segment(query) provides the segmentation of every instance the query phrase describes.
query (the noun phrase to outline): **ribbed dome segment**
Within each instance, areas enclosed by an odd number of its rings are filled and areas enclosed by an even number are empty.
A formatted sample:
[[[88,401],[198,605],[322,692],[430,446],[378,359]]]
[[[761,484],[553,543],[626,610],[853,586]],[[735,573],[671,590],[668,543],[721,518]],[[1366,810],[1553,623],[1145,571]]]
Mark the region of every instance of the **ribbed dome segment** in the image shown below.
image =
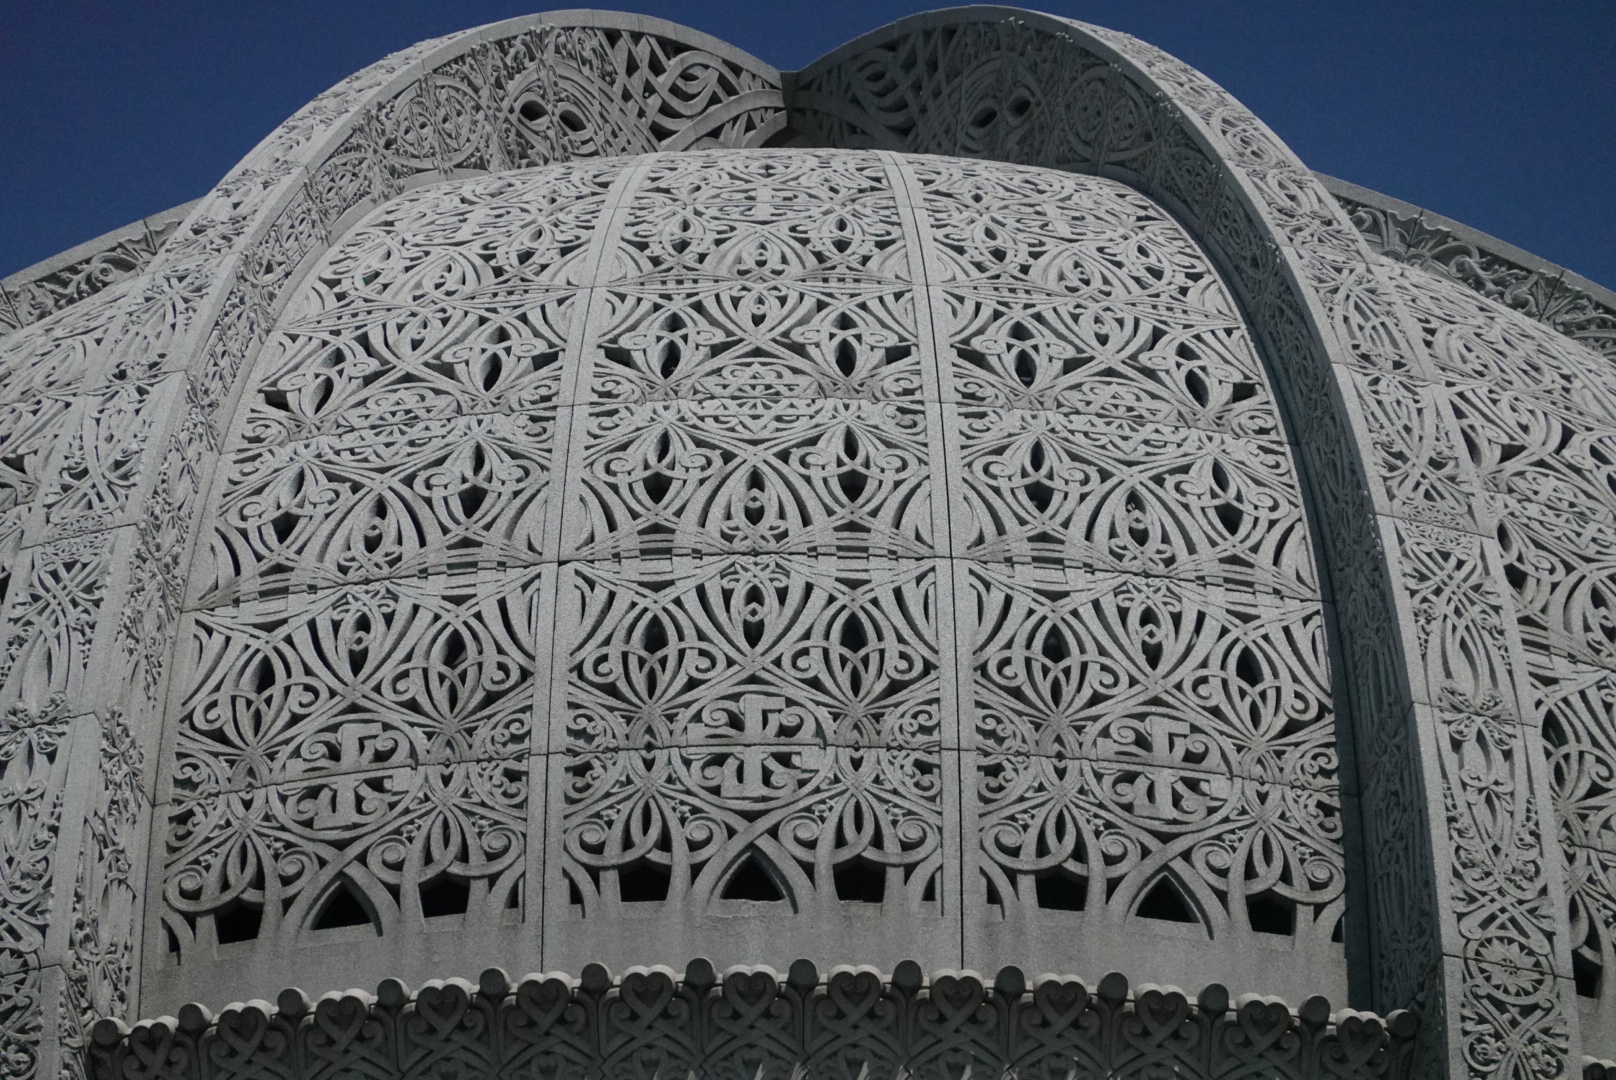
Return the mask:
[[[1323,614],[1294,467],[1269,386],[1236,307],[1199,247],[1147,197],[1109,180],[1001,164],[857,151],[705,151],[555,166],[421,188],[374,211],[332,249],[289,304],[249,379],[211,495],[212,518],[192,569],[161,845],[172,967],[154,977],[183,1001],[311,980],[311,962],[340,982],[398,974],[638,963],[839,961],[1091,971],[1341,998],[1343,865]]]

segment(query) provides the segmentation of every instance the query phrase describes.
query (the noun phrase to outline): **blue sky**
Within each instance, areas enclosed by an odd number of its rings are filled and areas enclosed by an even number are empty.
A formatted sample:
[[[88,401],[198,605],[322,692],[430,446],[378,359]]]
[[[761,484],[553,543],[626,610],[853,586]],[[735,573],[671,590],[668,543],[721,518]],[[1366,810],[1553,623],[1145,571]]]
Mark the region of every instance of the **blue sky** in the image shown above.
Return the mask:
[[[1443,213],[1616,288],[1616,0],[1324,1],[1301,0],[1042,0],[1041,9],[1130,32],[1183,58],[1225,86],[1272,126],[1310,166]],[[529,0],[0,0],[0,276],[127,222],[201,195],[270,129],[314,95],[354,70],[420,39],[544,8]],[[668,18],[719,36],[781,68],[797,68],[850,37],[931,5],[901,0],[617,0],[616,7]]]

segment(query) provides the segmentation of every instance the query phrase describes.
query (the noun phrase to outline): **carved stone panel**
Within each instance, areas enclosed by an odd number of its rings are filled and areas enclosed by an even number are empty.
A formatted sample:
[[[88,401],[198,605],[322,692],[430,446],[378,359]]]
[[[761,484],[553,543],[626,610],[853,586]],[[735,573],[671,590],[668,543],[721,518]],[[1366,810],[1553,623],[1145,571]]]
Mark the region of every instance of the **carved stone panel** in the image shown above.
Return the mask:
[[[177,1010],[181,1016],[101,1039],[131,1075],[189,1075],[165,1047],[203,1045],[214,1065],[286,1072],[377,1066],[372,1033],[592,1016],[589,1036],[547,1028],[543,1044],[582,1069],[852,1067],[1103,1069],[1559,1077],[1584,1048],[1616,1053],[1607,776],[1616,652],[1616,378],[1585,345],[1608,351],[1611,316],[1597,289],[1476,247],[1450,228],[1342,206],[1258,120],[1195,70],[1125,35],[1034,14],[975,9],[903,20],[787,78],[718,42],[650,20],[585,13],[517,20],[401,52],[310,102],[179,220],[0,287],[0,709],[4,709],[0,1049],[9,1074],[76,1076],[93,1012]],[[491,962],[584,973],[403,989],[210,1013],[181,1001],[246,999],[281,985],[466,975]],[[1416,1025],[1230,997],[1224,988],[1343,998],[1351,950],[1358,998],[1422,1013]],[[504,1027],[486,1043],[377,1035],[421,1069],[512,1061]],[[1200,997],[1126,981],[923,975],[912,957],[936,969],[1019,964],[1205,985]],[[285,1059],[230,1040],[276,1030]]]
[[[843,957],[953,965],[1034,962],[1117,967],[1142,948],[1160,951],[1159,977],[1344,996],[1342,823],[1324,610],[1292,451],[1244,320],[1207,257],[1158,206],[1114,180],[865,151],[665,153],[421,187],[368,214],[318,263],[277,320],[225,441],[189,588],[163,785],[162,985],[244,986],[234,958],[290,974],[311,948],[364,965],[363,941],[418,934],[558,965]],[[1245,957],[1305,956],[1280,976]]]
[[[1610,608],[1614,592],[1611,561],[1616,549],[1616,502],[1610,482],[1616,463],[1616,386],[1602,358],[1510,306],[1478,296],[1450,276],[1399,266],[1392,274],[1418,324],[1427,355],[1449,389],[1468,455],[1487,493],[1490,524],[1497,533],[1515,626],[1527,659],[1531,693],[1519,733],[1484,718],[1465,720],[1464,753],[1472,768],[1485,761],[1492,786],[1517,785],[1544,758],[1554,807],[1541,806],[1531,819],[1509,824],[1516,836],[1501,835],[1497,813],[1481,804],[1454,809],[1473,818],[1478,866],[1492,864],[1486,895],[1510,898],[1505,908],[1483,916],[1489,921],[1520,919],[1543,901],[1524,888],[1521,861],[1537,860],[1551,825],[1558,836],[1558,861],[1563,861],[1570,910],[1571,984],[1581,1011],[1583,1047],[1604,1057],[1616,1053],[1616,994],[1610,989],[1616,904],[1605,852],[1611,845],[1606,781],[1610,773],[1616,658]],[[1499,939],[1530,940],[1530,934],[1517,931]]]
[[[428,333],[443,304],[417,305],[420,320],[358,345],[322,321],[319,299],[277,348],[293,371],[327,372],[260,403],[256,432],[219,463],[222,439],[233,431],[237,376],[255,365],[301,268],[356,217],[413,184],[411,180],[664,147],[749,145],[781,127],[777,72],[715,40],[685,33],[669,23],[577,13],[539,16],[420,44],[349,78],[288,119],[201,201],[53,262],[27,280],[0,283],[0,558],[7,625],[0,631],[0,709],[34,716],[49,703],[79,724],[112,723],[133,734],[131,754],[168,761],[160,744],[182,607],[257,604],[246,613],[270,640],[263,605],[308,591],[377,584],[398,574],[494,575],[536,562],[548,534],[543,480],[551,451],[545,418],[525,411],[533,393],[543,398],[544,318],[529,328],[489,327],[510,351],[460,375],[411,335]],[[15,1076],[83,1066],[81,1030],[97,1012],[133,1010],[142,919],[162,893],[162,824],[171,808],[159,808],[158,867],[144,866],[152,782],[137,783],[139,810],[126,805],[116,755],[99,772],[90,749],[75,791],[113,801],[74,809],[64,820],[56,857],[68,882],[54,891],[50,959],[37,979],[19,981],[3,1009],[7,1031],[32,1033],[46,1050],[6,1059]],[[452,305],[459,263],[452,234],[429,252],[403,308],[431,294]],[[334,351],[374,348],[398,367],[390,384],[326,382]],[[451,726],[464,719],[447,700],[496,693],[488,686],[365,689],[408,710],[429,699]],[[391,441],[370,432],[413,416],[426,423],[449,424],[455,451],[431,450],[418,434]],[[493,670],[483,657],[465,664],[452,633],[427,663],[451,683]],[[233,792],[200,796],[204,820],[262,821]],[[169,956],[197,927],[144,919],[151,955]],[[214,474],[234,473],[243,480],[230,513],[202,518]],[[531,827],[523,779],[486,847]],[[462,912],[452,917],[495,935],[512,916],[520,920],[521,890],[503,890],[497,912],[481,923]],[[259,744],[258,717],[224,740],[221,757],[286,749]],[[482,782],[418,771],[396,790],[428,794]],[[424,812],[402,827],[413,851],[447,819]],[[494,634],[531,651],[530,610]],[[257,852],[272,877],[301,878],[273,845]],[[347,692],[362,678],[299,654]],[[564,211],[547,218],[557,246],[576,241]],[[416,597],[432,613],[462,604],[467,595]],[[362,652],[370,629],[333,631]],[[554,192],[586,218],[591,210],[575,191]],[[485,864],[479,854],[449,860],[454,871]],[[318,463],[308,458],[309,434],[323,436]],[[334,862],[363,844],[342,837]],[[447,896],[457,906],[467,882],[456,879]],[[376,599],[375,616],[387,622],[391,600]],[[528,280],[520,288],[554,291],[555,282]],[[277,820],[305,824],[301,806]]]

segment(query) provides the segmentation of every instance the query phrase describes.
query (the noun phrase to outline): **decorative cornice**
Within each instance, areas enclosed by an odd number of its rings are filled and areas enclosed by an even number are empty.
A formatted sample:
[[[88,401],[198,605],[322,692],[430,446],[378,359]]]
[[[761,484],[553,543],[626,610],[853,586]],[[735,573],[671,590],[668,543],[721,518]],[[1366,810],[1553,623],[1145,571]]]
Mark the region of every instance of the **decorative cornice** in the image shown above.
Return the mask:
[[[1611,359],[1616,359],[1616,293],[1496,238],[1416,206],[1323,174],[1315,174],[1346,212],[1373,249],[1389,258],[1462,283],[1481,295],[1519,311]]]
[[[680,977],[666,967],[632,968],[616,979],[600,964],[586,965],[579,975],[530,974],[515,982],[497,968],[486,970],[476,986],[463,979],[433,980],[412,993],[397,979],[385,979],[373,994],[357,989],[310,998],[299,989],[284,990],[273,1005],[262,1000],[228,1005],[216,1015],[198,1003],[132,1027],[104,1018],[93,1027],[92,1066],[98,1080],[209,1080],[250,1075],[288,1080],[343,1075],[383,1078],[425,1075],[587,1077],[763,1077],[1166,1076],[1182,1077],[1283,1076],[1294,1080],[1407,1077],[1417,1025],[1413,1013],[1332,1012],[1327,999],[1316,995],[1294,1009],[1278,998],[1248,995],[1233,999],[1222,985],[1212,984],[1192,998],[1176,987],[1143,984],[1131,990],[1124,975],[1109,973],[1093,987],[1072,976],[1044,975],[1030,981],[1019,968],[1006,967],[990,980],[972,971],[925,973],[911,960],[885,975],[870,967],[836,967],[823,978],[810,961],[797,960],[785,976],[767,967],[735,967],[721,973],[699,958]]]
[[[196,204],[194,200],[111,231],[0,279],[0,336],[36,322],[109,287],[142,273]]]

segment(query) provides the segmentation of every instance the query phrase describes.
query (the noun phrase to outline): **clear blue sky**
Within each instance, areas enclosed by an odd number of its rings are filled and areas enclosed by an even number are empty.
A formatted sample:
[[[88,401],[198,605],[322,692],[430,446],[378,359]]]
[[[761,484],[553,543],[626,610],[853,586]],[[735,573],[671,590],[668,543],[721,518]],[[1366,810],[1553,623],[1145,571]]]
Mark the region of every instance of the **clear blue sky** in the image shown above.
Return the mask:
[[[1443,213],[1616,288],[1616,0],[1351,0],[1042,0],[1042,9],[1123,30],[1173,52],[1220,82],[1270,124],[1310,166]],[[526,0],[0,0],[0,276],[113,228],[202,194],[266,133],[315,94],[362,66],[423,38],[545,8]],[[616,0],[615,6],[674,20],[719,36],[781,68],[798,68],[845,40],[930,4],[903,0]]]

